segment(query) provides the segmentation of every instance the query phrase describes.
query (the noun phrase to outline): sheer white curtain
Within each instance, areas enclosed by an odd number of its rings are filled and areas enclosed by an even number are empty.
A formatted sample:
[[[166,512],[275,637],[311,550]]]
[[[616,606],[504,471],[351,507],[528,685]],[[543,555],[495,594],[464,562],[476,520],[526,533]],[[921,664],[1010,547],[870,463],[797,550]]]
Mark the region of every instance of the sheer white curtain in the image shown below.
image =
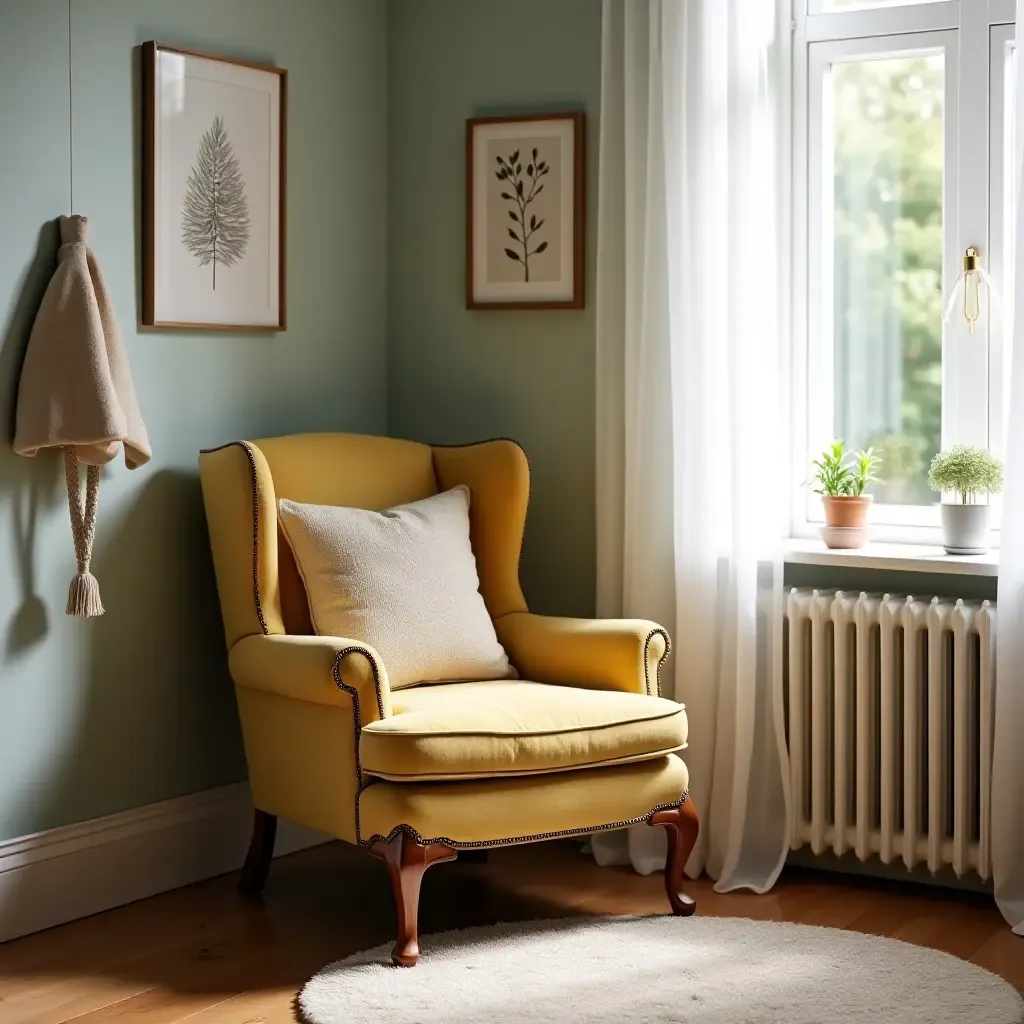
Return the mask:
[[[702,821],[701,836],[687,869],[694,876],[706,868],[721,888],[769,889],[781,869],[787,848],[788,789],[782,699],[782,600],[780,542],[785,527],[787,459],[781,345],[785,284],[781,274],[786,157],[784,83],[788,61],[788,25],[770,0],[604,0],[597,278],[598,614],[650,617],[672,632],[674,654],[662,677],[663,691],[688,705],[690,792]],[[663,862],[661,830],[638,826],[629,833],[629,857],[639,871],[652,871]],[[598,860],[614,858],[615,836],[595,840]]]
[[[993,807],[992,850],[995,897],[1004,916],[1018,934],[1024,935],[1024,631],[1019,627],[1024,620],[1024,316],[1014,315],[1008,428],[1006,439],[1006,478],[998,586],[998,613],[1001,626],[998,637],[996,710],[992,794]],[[1021,63],[1024,41],[1024,0],[1017,1],[1014,157],[1015,185],[1014,233],[1016,254],[1024,254],[1024,76]],[[1016,259],[1009,291],[1013,310],[1024,309],[1024,259]]]

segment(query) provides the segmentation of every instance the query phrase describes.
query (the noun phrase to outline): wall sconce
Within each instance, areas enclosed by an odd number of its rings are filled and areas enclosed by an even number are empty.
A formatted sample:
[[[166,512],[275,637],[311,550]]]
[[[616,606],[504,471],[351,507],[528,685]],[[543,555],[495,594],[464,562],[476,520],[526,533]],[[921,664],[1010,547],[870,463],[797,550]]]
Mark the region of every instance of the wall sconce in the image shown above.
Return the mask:
[[[1000,309],[998,294],[991,278],[981,264],[980,251],[976,246],[968,246],[963,257],[963,270],[955,283],[946,306],[943,317],[944,323],[949,323],[958,300],[962,297],[964,319],[968,326],[969,333],[973,336],[980,314],[980,288],[983,283],[988,289],[992,308]]]

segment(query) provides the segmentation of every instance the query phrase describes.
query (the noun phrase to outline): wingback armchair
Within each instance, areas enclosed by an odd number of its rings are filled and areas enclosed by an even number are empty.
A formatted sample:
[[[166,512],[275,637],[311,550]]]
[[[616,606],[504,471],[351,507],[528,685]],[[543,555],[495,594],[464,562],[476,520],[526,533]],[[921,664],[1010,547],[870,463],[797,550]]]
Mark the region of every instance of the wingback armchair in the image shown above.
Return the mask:
[[[670,844],[664,883],[675,914],[691,914],[695,904],[679,890],[684,866],[697,838],[698,820],[687,795],[688,771],[678,754],[687,744],[684,706],[659,696],[659,669],[669,650],[669,636],[658,624],[640,620],[595,621],[530,614],[519,583],[518,566],[529,493],[529,463],[519,445],[505,439],[451,447],[351,434],[310,434],[234,443],[201,454],[200,472],[232,677],[235,684],[255,812],[253,840],[241,876],[242,889],[259,892],[266,879],[279,815],[361,847],[385,860],[394,886],[399,920],[394,962],[411,967],[418,960],[417,911],[421,876],[432,863],[454,859],[459,851],[575,836],[644,822],[667,829]],[[278,523],[278,499],[381,510],[461,485],[470,488],[470,530],[483,600],[519,678],[390,689],[387,668],[373,648],[350,638],[314,635],[303,583]]]

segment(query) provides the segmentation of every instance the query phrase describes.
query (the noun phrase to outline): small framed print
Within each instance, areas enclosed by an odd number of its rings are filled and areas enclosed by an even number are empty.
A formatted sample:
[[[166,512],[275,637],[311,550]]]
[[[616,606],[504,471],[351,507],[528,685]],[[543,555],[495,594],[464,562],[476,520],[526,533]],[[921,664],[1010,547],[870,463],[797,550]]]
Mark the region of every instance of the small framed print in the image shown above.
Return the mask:
[[[285,203],[287,72],[282,69],[151,42],[143,44],[143,325],[214,330],[285,330]]]
[[[467,309],[580,309],[584,307],[584,248],[585,194],[584,113],[582,112],[469,119],[467,123]]]

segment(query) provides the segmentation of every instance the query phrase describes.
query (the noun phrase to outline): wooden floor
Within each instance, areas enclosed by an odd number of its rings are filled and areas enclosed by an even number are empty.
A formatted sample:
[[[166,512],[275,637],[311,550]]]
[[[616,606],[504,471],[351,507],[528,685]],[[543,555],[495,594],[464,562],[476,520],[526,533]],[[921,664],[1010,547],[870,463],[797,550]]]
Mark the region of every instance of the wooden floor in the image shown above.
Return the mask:
[[[332,844],[275,861],[263,902],[247,902],[235,893],[233,876],[216,879],[0,946],[0,1023],[7,1024],[114,1021],[123,1024],[278,1024],[295,1021],[294,999],[301,984],[326,962],[393,939],[393,906],[384,866],[354,849]],[[707,881],[689,883],[700,913],[774,919],[831,926],[890,936],[945,950],[995,971],[1024,992],[1024,941],[1014,938],[988,898],[793,869],[769,895],[715,894]],[[667,909],[660,875],[643,878],[624,868],[598,868],[571,842],[558,842],[491,852],[488,863],[439,865],[425,879],[421,915],[423,933],[496,921],[573,915],[662,913]]]

